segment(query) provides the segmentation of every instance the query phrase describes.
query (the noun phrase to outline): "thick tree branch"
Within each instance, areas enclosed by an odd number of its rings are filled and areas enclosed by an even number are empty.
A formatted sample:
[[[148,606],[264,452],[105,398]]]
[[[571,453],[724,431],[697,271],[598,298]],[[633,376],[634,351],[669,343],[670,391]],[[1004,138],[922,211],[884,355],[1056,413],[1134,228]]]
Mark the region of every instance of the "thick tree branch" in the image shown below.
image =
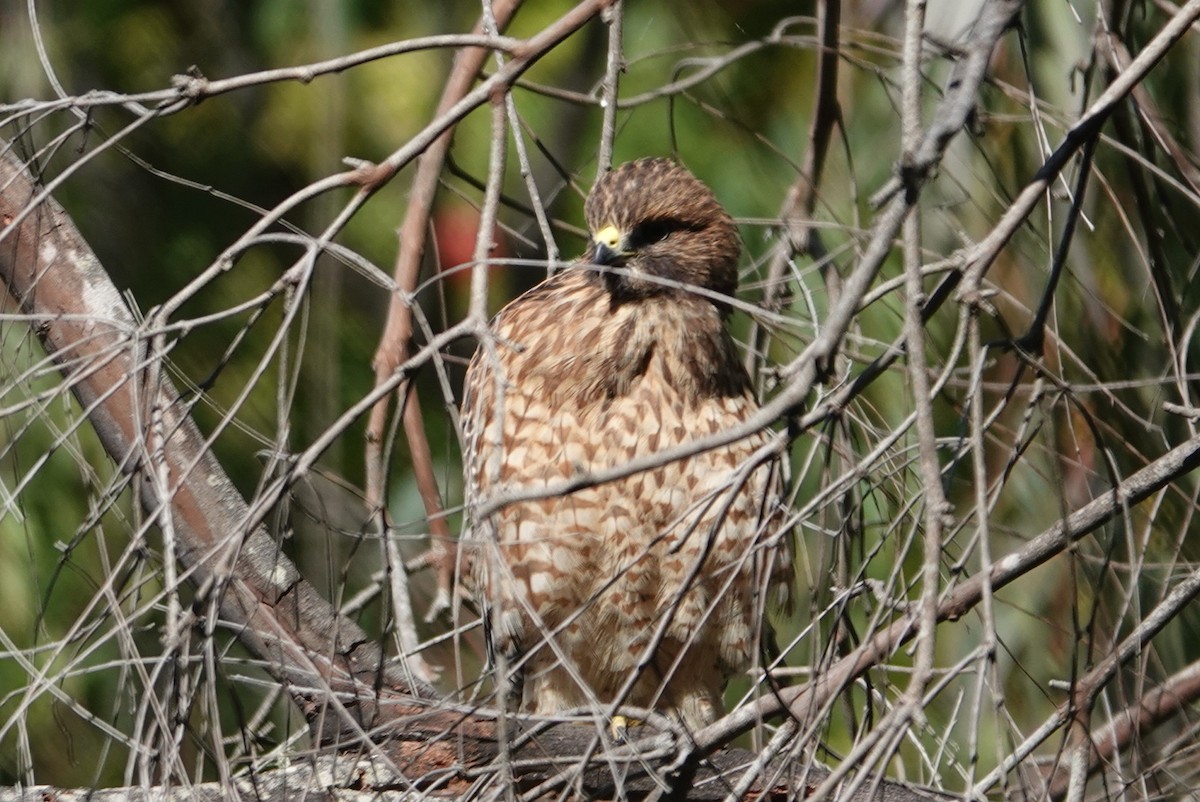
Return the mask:
[[[153,519],[169,513],[178,536],[178,558],[204,596],[217,602],[223,617],[244,625],[239,638],[266,660],[281,681],[304,684],[339,673],[370,678],[382,670],[380,652],[358,626],[338,615],[297,572],[263,528],[247,529],[248,507],[220,468],[172,384],[160,375],[153,385],[143,383],[152,356],[146,352],[151,333],[141,329],[93,253],[58,203],[48,198],[14,226],[40,189],[6,143],[0,163],[0,278],[60,369],[111,457],[126,471],[137,474],[147,514]],[[169,473],[169,497],[164,497],[139,460],[151,437],[144,410],[159,410],[162,418],[161,457]],[[428,688],[406,688],[417,696],[430,696]],[[398,677],[388,679],[398,688],[404,687]]]

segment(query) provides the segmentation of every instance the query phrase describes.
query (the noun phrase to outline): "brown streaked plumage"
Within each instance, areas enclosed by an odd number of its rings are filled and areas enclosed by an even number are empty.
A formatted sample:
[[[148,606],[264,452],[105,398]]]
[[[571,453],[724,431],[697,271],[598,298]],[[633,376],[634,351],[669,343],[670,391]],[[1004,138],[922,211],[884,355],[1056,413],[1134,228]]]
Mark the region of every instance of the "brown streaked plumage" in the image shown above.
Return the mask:
[[[470,585],[486,612],[495,645],[523,668],[525,710],[546,714],[582,706],[619,703],[672,713],[690,727],[706,725],[720,715],[725,681],[754,661],[767,587],[784,581],[790,561],[785,538],[778,537],[780,481],[775,461],[754,465],[751,456],[767,441],[763,432],[726,446],[563,496],[514,503],[469,526],[472,566]],[[504,487],[532,491],[578,474],[618,467],[632,459],[735,426],[758,408],[725,321],[729,309],[719,298],[735,291],[739,246],[735,224],[707,188],[684,168],[661,158],[625,164],[598,180],[584,207],[593,242],[581,263],[552,277],[508,305],[494,321],[494,350],[480,347],[468,371],[462,411],[468,449],[466,473],[469,503]],[[642,659],[660,636],[651,660]]]

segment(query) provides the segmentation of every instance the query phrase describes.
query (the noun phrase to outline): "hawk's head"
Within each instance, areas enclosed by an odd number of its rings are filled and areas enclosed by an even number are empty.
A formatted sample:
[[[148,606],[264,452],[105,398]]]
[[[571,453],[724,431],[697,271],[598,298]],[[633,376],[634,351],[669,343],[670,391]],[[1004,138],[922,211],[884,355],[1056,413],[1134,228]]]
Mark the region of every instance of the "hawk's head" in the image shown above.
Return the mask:
[[[586,200],[585,215],[592,241],[584,258],[590,263],[621,269],[604,273],[612,295],[624,301],[669,292],[678,292],[679,285],[697,286],[724,295],[732,295],[736,287],[739,240],[733,220],[717,201],[710,189],[683,167],[666,159],[652,158],[626,163],[599,179]]]

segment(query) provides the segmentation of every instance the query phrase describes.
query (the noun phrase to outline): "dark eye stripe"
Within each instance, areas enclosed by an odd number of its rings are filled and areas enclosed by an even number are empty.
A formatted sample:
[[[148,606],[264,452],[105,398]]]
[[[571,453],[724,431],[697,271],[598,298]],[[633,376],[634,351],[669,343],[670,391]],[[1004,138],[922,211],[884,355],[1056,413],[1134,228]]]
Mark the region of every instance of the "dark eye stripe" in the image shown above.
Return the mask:
[[[637,225],[630,234],[629,241],[630,248],[635,250],[640,247],[662,241],[676,231],[695,230],[696,226],[690,226],[681,220],[673,218],[662,218],[648,220]]]

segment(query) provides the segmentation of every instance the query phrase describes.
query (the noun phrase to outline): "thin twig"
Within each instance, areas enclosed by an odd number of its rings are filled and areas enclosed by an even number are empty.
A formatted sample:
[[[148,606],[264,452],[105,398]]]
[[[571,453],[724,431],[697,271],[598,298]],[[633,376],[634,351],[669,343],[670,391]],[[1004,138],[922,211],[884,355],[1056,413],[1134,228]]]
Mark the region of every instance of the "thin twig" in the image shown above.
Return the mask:
[[[818,5],[817,22],[819,49],[813,111],[802,165],[784,200],[780,213],[781,235],[777,244],[772,250],[766,275],[762,306],[770,312],[779,313],[791,300],[791,287],[785,276],[790,261],[798,254],[811,253],[817,262],[825,256],[823,243],[812,226],[827,153],[833,130],[841,118],[841,109],[837,97],[838,67],[841,50],[839,31],[841,12],[841,0],[821,0]],[[766,359],[770,332],[755,321],[749,339],[752,345],[747,354],[747,369],[752,376],[757,375],[758,359]],[[825,270],[830,301],[836,302],[838,291],[836,265],[827,264]]]
[[[623,53],[623,2],[616,0],[604,13],[603,17],[608,27],[608,43],[605,78],[602,86],[601,103],[603,114],[600,143],[598,151],[596,174],[597,180],[611,169],[616,128],[616,115],[618,107],[620,77],[625,68]]]
[[[1030,540],[1024,547],[996,562],[989,571],[976,573],[945,594],[938,604],[938,621],[956,620],[978,604],[985,591],[994,592],[1047,561],[1127,509],[1133,507],[1200,466],[1200,434],[1172,449],[1124,480],[1121,484],[1088,503]],[[817,679],[802,686],[784,689],[776,696],[768,697],[731,714],[696,734],[696,749],[702,753],[745,731],[763,717],[772,715],[786,705],[793,716],[805,721],[827,701],[870,667],[878,664],[918,633],[919,616],[909,613],[869,639],[852,653],[824,670]]]
[[[1200,17],[1200,0],[1190,0],[1187,4],[1163,26],[1138,55],[1091,106],[1083,118],[1071,128],[1063,142],[1046,160],[1035,176],[1008,208],[1002,218],[985,239],[972,248],[963,277],[959,298],[974,299],[980,291],[982,279],[1008,241],[1041,199],[1045,190],[1083,144],[1091,140],[1120,103]]]
[[[1172,675],[1168,680],[1141,694],[1134,703],[1110,716],[1108,723],[1088,736],[1087,741],[1091,745],[1086,774],[1090,776],[1112,761],[1116,754],[1164,722],[1189,710],[1200,697],[1200,661],[1196,661]],[[1058,800],[1065,797],[1070,774],[1056,766],[1049,783],[1047,794],[1049,799]]]
[[[409,204],[399,231],[399,250],[393,276],[398,290],[391,295],[385,328],[373,361],[376,387],[384,382],[406,358],[412,333],[412,319],[408,298],[416,287],[424,250],[426,231],[444,160],[452,138],[454,127],[453,122],[437,135],[421,153],[409,198]],[[386,472],[382,463],[382,442],[388,407],[386,397],[380,400],[371,411],[366,434],[366,469],[365,502],[372,515],[382,513]],[[444,117],[466,96],[489,51],[479,48],[465,48],[459,51],[435,113],[438,118]],[[450,534],[442,515],[435,476],[423,470],[417,477],[435,543],[448,543]],[[413,413],[404,415],[405,431],[412,450],[430,453],[418,403],[413,403]],[[492,8],[496,25],[504,28],[520,5],[520,0],[503,0]],[[407,381],[396,386],[397,398],[405,399]],[[483,20],[476,24],[475,34],[480,36],[485,24]]]
[[[968,796],[984,794],[1048,738],[1063,727],[1089,718],[1098,693],[1114,678],[1120,667],[1139,654],[1154,636],[1177,616],[1180,611],[1200,595],[1200,568],[1191,572],[1174,586],[1163,600],[1145,615],[1129,635],[1108,655],[1076,682],[1070,699],[1064,703],[1007,756],[1003,763],[969,789]],[[1073,764],[1067,768],[1067,777],[1058,779],[1068,785],[1081,783],[1093,767],[1099,767],[1088,759],[1092,743],[1088,734],[1082,738],[1083,753],[1072,750]]]

